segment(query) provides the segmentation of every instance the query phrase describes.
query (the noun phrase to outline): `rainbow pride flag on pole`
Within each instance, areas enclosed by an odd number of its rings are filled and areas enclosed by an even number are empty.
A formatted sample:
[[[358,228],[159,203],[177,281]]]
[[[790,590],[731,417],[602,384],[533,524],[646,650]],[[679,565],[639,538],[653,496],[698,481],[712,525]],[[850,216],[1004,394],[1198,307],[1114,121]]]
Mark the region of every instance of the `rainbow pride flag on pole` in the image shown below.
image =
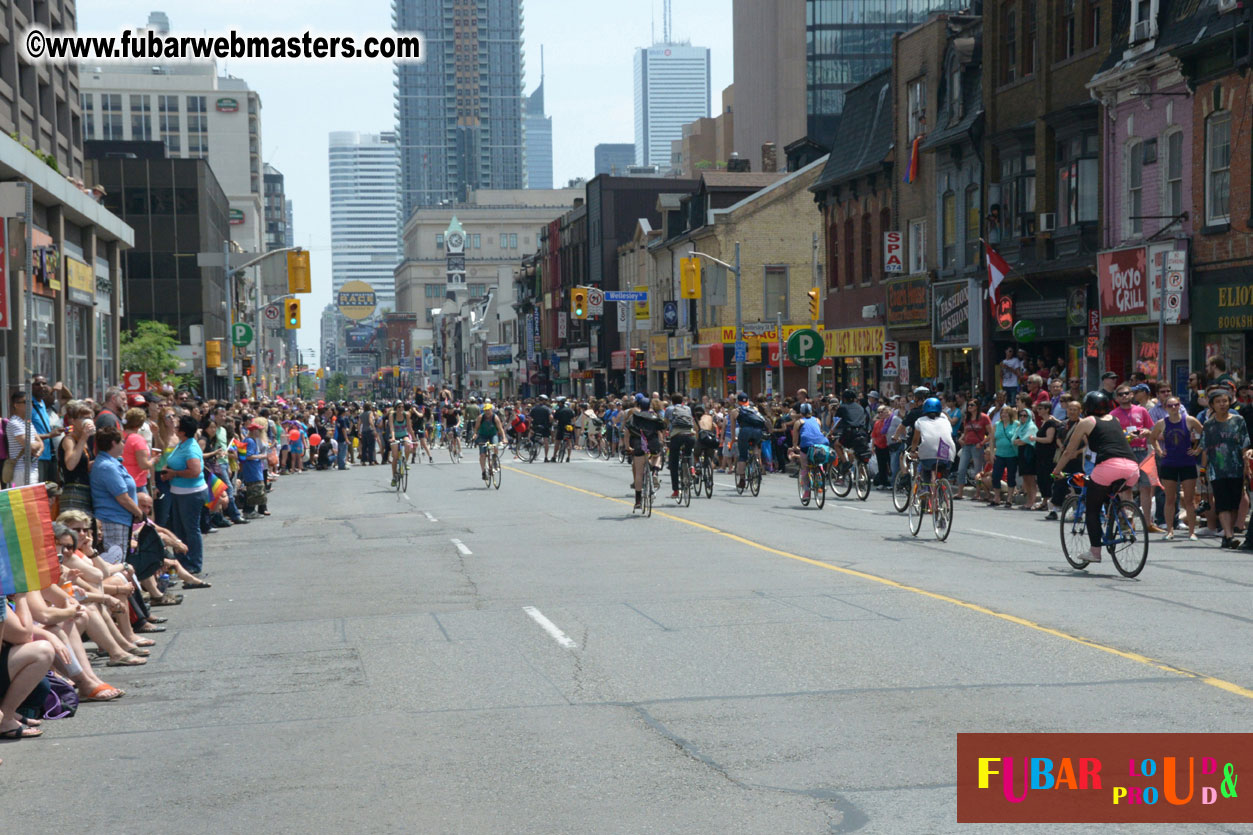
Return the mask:
[[[52,518],[46,489],[42,483],[30,486],[0,490],[0,592],[6,595],[41,590],[56,583],[61,575],[55,542],[52,531]]]

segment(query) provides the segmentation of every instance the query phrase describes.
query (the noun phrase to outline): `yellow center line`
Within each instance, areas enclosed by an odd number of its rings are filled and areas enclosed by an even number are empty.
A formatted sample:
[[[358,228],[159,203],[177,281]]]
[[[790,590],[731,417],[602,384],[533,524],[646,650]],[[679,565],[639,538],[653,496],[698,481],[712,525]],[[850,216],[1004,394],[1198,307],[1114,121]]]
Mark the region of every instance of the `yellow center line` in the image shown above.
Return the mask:
[[[1163,662],[1139,653],[1123,650],[1074,635],[1007,613],[869,573],[836,565],[775,548],[706,524],[654,509],[653,514],[733,541],[757,550],[852,577],[905,591],[992,617],[1166,672],[1198,680],[1203,683],[1246,698],[1253,699],[1253,690],[1231,682]],[[594,497],[630,506],[629,501],[574,486],[506,465],[507,470],[560,487]]]

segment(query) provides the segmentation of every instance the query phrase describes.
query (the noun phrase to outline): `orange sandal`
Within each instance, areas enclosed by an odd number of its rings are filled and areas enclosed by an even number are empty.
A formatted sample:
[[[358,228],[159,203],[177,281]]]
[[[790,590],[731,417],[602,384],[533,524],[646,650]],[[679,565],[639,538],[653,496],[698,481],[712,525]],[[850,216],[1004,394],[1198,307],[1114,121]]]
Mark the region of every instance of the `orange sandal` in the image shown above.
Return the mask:
[[[95,702],[105,702],[117,699],[124,695],[126,692],[103,682],[98,685],[88,694],[84,696],[80,696],[80,701]],[[111,693],[113,695],[102,695]]]

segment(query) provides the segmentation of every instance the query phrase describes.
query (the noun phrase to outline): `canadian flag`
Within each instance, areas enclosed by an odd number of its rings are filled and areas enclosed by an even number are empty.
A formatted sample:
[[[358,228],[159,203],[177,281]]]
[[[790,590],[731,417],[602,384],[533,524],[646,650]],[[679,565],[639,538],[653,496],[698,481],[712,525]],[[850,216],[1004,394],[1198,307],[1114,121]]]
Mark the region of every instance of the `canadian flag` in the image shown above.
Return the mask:
[[[991,305],[995,309],[998,295],[997,291],[999,286],[1005,279],[1010,271],[1009,265],[989,244],[985,243],[985,252],[987,261],[989,278],[989,298]]]

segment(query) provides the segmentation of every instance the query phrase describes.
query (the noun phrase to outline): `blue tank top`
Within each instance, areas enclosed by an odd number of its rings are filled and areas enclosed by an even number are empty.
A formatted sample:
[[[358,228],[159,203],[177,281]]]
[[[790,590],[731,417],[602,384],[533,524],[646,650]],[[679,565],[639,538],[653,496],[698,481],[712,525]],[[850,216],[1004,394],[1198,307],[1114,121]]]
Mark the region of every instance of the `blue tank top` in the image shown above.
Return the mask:
[[[1161,463],[1166,466],[1179,467],[1198,464],[1200,458],[1187,454],[1192,445],[1191,433],[1185,419],[1174,423],[1166,418],[1162,440],[1162,445],[1166,451]]]
[[[800,433],[800,446],[804,448],[827,443],[826,437],[822,430],[820,421],[816,418],[810,417],[803,420]]]

